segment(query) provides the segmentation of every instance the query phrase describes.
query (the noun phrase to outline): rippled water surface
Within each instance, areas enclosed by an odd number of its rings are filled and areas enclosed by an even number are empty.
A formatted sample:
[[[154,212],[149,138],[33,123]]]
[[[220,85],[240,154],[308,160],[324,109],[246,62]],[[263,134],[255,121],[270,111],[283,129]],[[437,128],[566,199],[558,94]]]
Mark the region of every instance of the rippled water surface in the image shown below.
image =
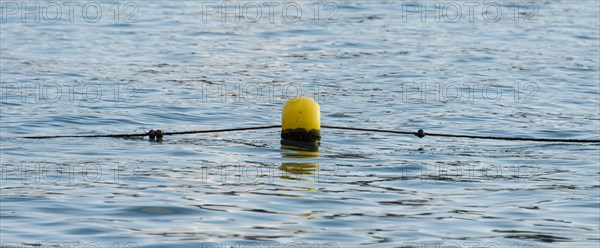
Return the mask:
[[[289,98],[298,95],[312,96],[321,104],[321,124],[358,127],[462,134],[554,138],[600,139],[599,1],[543,1],[533,5],[485,2],[469,7],[460,2],[349,1],[328,2],[280,2],[257,10],[255,5],[229,5],[230,14],[222,18],[219,2],[177,1],[100,2],[90,8],[85,1],[74,7],[72,23],[63,1],[61,19],[51,23],[56,7],[47,7],[42,14],[22,14],[21,2],[34,10],[36,1],[3,2],[0,37],[2,98],[1,109],[1,244],[21,247],[77,244],[101,247],[345,247],[470,247],[476,244],[488,247],[596,247],[600,241],[599,145],[474,140],[398,135],[324,129],[318,153],[281,149],[278,129],[226,133],[166,136],[163,142],[150,142],[146,139],[74,138],[31,140],[18,137],[33,135],[140,133],[153,129],[177,131],[280,124],[281,105]],[[461,19],[456,19],[455,3],[462,7]],[[303,12],[298,22],[294,11],[298,6]],[[103,12],[94,19],[96,6]]]

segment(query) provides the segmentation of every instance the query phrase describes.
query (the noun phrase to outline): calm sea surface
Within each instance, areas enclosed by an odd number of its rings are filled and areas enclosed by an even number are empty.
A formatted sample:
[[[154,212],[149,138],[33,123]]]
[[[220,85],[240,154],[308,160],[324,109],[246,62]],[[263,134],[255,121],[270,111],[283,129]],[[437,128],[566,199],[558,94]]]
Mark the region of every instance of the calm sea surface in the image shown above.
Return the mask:
[[[5,1],[0,2],[1,162],[0,242],[3,247],[415,247],[597,247],[600,240],[600,146],[596,144],[575,144],[493,141],[399,135],[323,129],[319,152],[299,152],[281,148],[278,129],[214,134],[166,136],[163,142],[150,142],[146,139],[82,138],[30,140],[19,137],[33,135],[141,133],[153,129],[173,131],[279,125],[282,103],[298,94],[313,97],[320,103],[322,124],[370,128],[461,134],[550,138],[600,138],[600,5],[598,1],[477,2],[325,1],[268,2],[136,1],[129,2]]]

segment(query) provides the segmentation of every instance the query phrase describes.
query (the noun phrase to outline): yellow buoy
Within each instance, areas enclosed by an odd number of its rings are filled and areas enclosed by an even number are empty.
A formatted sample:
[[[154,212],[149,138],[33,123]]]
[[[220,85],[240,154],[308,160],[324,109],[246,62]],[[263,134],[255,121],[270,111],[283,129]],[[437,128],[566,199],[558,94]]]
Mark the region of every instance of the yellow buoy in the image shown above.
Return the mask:
[[[319,141],[320,139],[320,108],[318,103],[311,98],[302,96],[303,97],[296,97],[289,100],[284,104],[282,112],[282,129],[281,138],[285,140],[289,140],[310,142]]]

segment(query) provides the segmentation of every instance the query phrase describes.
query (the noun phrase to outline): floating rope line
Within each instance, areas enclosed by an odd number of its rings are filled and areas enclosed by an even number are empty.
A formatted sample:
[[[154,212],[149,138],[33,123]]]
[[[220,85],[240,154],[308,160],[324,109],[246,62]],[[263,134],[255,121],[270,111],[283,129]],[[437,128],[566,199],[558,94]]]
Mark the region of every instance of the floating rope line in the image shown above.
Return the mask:
[[[600,139],[595,140],[593,139],[567,139],[545,138],[536,138],[514,137],[487,136],[466,135],[454,134],[434,133],[424,132],[423,129],[419,129],[417,132],[413,132],[392,130],[375,129],[359,128],[348,127],[332,126],[325,126],[324,124],[323,128],[337,129],[348,130],[363,131],[374,132],[386,133],[405,134],[411,134],[419,137],[420,138],[427,136],[451,137],[460,138],[481,139],[498,140],[523,141],[546,142],[560,142],[583,143],[600,143]]]
[[[280,125],[273,125],[269,126],[263,126],[240,128],[219,129],[203,130],[186,131],[178,132],[164,132],[161,130],[151,130],[147,133],[133,134],[118,134],[96,135],[63,135],[55,136],[27,136],[21,138],[30,139],[42,139],[65,138],[103,138],[101,137],[118,138],[141,137],[148,136],[151,138],[155,137],[160,138],[164,135],[178,135],[189,134],[212,133],[216,133],[237,131],[241,131],[256,130],[265,129],[280,128]]]
[[[486,136],[466,135],[454,134],[434,133],[424,132],[422,128],[415,132],[393,130],[362,128],[335,126],[323,125],[322,128],[330,129],[347,130],[372,132],[401,134],[414,135],[420,138],[427,136],[449,137],[458,138],[480,139],[497,140],[520,141],[547,142],[558,142],[581,143],[600,143],[600,139],[567,139],[545,138],[506,137],[494,136]],[[152,139],[156,138],[161,139],[163,135],[175,135],[230,132],[254,130],[281,128],[281,125],[272,125],[268,126],[260,126],[240,128],[219,129],[199,130],[175,132],[164,132],[160,130],[151,130],[147,133],[131,134],[118,134],[96,135],[75,135],[53,136],[27,136],[21,138],[30,139],[42,139],[65,138],[100,138],[104,137],[115,138],[143,137],[148,136]]]

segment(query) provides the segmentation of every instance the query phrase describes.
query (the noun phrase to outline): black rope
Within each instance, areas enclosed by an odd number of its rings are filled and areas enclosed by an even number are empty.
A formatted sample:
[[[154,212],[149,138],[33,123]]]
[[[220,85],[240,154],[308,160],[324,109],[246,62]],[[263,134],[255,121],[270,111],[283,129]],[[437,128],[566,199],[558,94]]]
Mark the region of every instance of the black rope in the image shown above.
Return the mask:
[[[44,139],[63,138],[101,138],[105,137],[114,138],[118,138],[139,137],[143,137],[148,135],[148,133],[143,133],[145,134],[117,134],[97,135],[68,135],[48,136],[28,136],[22,137],[20,138],[29,139]]]
[[[343,130],[365,131],[372,132],[392,133],[399,134],[407,134],[416,135],[417,137],[417,132],[402,131],[394,130],[377,129],[361,128],[348,127],[334,126],[323,125],[322,128],[338,129]]]
[[[154,136],[154,130],[151,130],[150,132],[138,134],[119,134],[97,135],[83,135],[45,136],[27,136],[21,138],[30,139],[41,139],[64,138],[98,138],[102,137],[121,138],[135,137]],[[236,131],[240,131],[255,130],[277,128],[281,128],[281,125],[273,125],[269,126],[263,126],[240,128],[219,129],[203,130],[186,131],[178,132],[167,132],[161,134],[163,135],[179,135],[188,134],[211,133],[229,132]]]
[[[208,133],[227,132],[238,131],[257,130],[264,129],[281,128],[281,125],[272,125],[268,126],[259,126],[255,127],[237,128],[224,129],[208,130],[185,131],[181,132],[176,132],[166,133],[163,135],[174,135],[191,134]]]
[[[494,140],[524,141],[543,142],[558,142],[581,143],[600,143],[600,140],[588,139],[567,139],[545,138],[508,137],[492,136],[463,135],[457,134],[431,133],[426,133],[421,129],[416,132],[393,130],[362,128],[335,126],[323,125],[322,128],[345,130],[364,131],[371,132],[386,133],[403,134],[414,135],[420,138],[427,136],[449,137],[458,138],[483,139]],[[153,130],[147,133],[135,134],[118,134],[96,135],[76,135],[54,136],[27,136],[21,138],[30,139],[41,139],[64,138],[99,138],[104,137],[117,138],[140,137],[149,136],[152,138],[160,132],[159,138],[162,138],[162,135],[178,135],[189,134],[212,133],[231,132],[238,131],[259,130],[264,129],[281,128],[281,125],[271,125],[269,126],[262,126],[239,128],[219,129],[199,130],[176,132],[163,132],[160,130],[155,131]]]
[[[545,138],[537,138],[515,137],[484,136],[468,135],[451,134],[437,133],[431,133],[425,132],[421,129],[416,132],[401,131],[393,130],[376,129],[360,128],[348,127],[332,126],[328,126],[324,125],[320,127],[326,128],[348,130],[362,131],[375,132],[385,133],[406,134],[411,134],[417,136],[421,138],[425,136],[453,137],[458,138],[482,139],[499,140],[522,141],[545,142],[559,142],[582,143],[600,143],[600,140],[586,139],[567,139]]]

